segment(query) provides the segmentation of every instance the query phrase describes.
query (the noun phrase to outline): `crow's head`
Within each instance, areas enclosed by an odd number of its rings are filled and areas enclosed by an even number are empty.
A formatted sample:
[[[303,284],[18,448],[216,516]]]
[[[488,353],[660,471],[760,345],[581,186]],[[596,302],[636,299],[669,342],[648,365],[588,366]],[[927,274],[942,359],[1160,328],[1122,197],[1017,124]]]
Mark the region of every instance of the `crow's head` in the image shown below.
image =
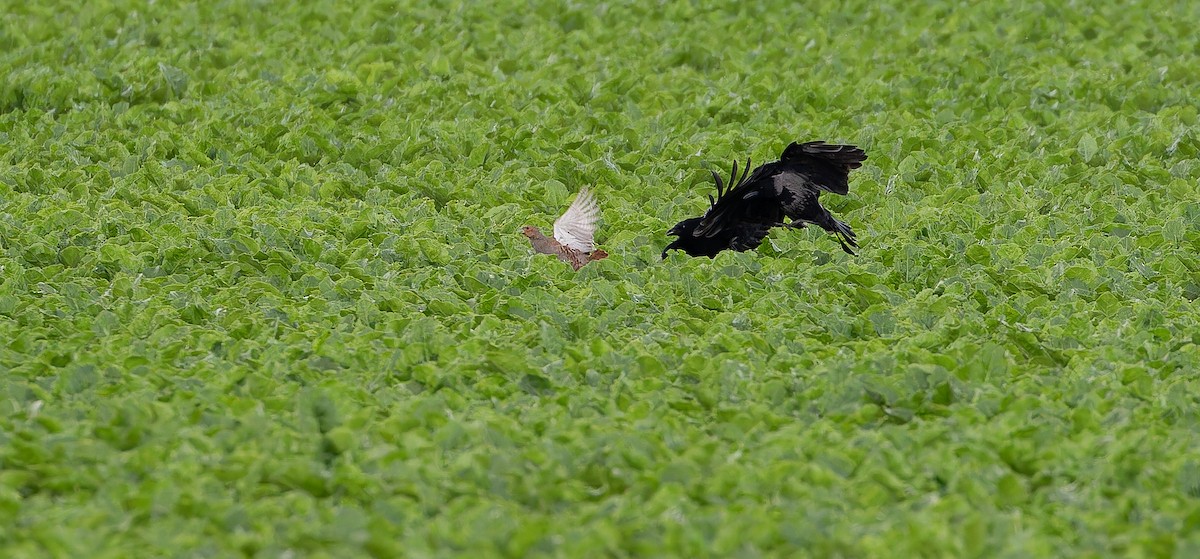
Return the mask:
[[[694,230],[702,220],[701,216],[684,220],[678,223],[670,229],[667,233],[669,235],[685,238],[694,236]]]
[[[671,228],[667,233],[669,235],[679,237],[679,238],[667,245],[662,252],[662,258],[665,259],[668,251],[673,250],[683,250],[691,255],[693,251],[688,248],[696,238],[694,232],[696,228],[702,220],[702,217],[695,217],[681,221]]]

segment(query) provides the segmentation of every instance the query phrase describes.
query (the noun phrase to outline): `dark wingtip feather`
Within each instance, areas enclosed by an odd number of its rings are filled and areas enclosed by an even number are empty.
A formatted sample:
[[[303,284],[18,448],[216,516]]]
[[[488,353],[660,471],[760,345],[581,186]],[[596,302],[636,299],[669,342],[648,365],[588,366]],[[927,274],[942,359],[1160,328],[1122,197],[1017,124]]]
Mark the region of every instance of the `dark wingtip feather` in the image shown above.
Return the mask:
[[[710,169],[710,173],[714,179],[718,196],[718,198],[722,195],[723,187],[723,183],[721,177],[714,170]]]
[[[855,145],[843,144],[829,144],[823,141],[812,141],[801,144],[793,142],[786,147],[780,156],[781,160],[786,161],[799,159],[805,156],[813,157],[827,161],[844,165],[851,169],[858,168],[867,158],[866,152]]]
[[[858,248],[856,240],[856,236],[852,229],[845,223],[838,220],[834,219],[834,234],[839,241],[843,250],[851,255],[857,255],[851,247]]]
[[[857,243],[852,239],[844,239],[839,236],[839,241],[843,250],[847,253],[853,256],[856,256],[856,252],[850,247],[858,248]]]

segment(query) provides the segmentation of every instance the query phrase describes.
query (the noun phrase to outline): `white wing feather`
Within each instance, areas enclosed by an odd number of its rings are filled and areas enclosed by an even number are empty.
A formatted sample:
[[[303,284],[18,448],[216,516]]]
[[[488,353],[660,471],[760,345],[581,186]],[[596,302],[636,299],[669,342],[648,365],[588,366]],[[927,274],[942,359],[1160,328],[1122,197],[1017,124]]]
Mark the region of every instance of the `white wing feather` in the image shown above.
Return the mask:
[[[553,227],[554,237],[560,244],[585,253],[592,252],[595,248],[593,238],[599,216],[599,208],[594,198],[585,186],[564,214],[555,221]]]

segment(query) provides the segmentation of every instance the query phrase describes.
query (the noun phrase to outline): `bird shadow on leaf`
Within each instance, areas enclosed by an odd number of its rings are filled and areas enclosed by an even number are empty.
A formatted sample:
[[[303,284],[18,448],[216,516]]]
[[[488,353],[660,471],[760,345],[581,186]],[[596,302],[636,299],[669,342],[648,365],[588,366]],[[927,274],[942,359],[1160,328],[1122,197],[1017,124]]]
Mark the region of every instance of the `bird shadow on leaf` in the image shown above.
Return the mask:
[[[554,394],[554,388],[549,380],[539,375],[533,374],[526,374],[518,382],[518,387],[529,394],[537,396],[550,396]]]

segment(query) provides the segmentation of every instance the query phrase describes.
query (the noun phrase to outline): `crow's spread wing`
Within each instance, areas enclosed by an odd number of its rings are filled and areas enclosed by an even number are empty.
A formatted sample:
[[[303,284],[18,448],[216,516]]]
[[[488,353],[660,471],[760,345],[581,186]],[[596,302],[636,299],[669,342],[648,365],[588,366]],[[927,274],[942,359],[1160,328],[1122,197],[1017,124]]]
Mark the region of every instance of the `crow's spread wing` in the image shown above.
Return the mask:
[[[779,161],[762,165],[749,172],[749,159],[738,177],[739,166],[735,161],[727,184],[716,172],[712,172],[717,192],[716,198],[709,196],[710,206],[703,216],[682,221],[673,227],[667,234],[679,237],[663,250],[664,259],[668,250],[679,249],[693,256],[713,256],[727,249],[742,251],[758,248],[772,227],[783,226],[784,218],[791,218],[791,227],[803,227],[805,223],[813,223],[837,236],[844,249],[851,254],[857,245],[854,234],[848,225],[834,218],[818,201],[822,191],[844,195],[848,193],[848,177],[850,170],[860,167],[866,156],[864,151],[852,145],[834,145],[817,141],[800,144],[792,142],[783,152]]]
[[[810,177],[802,173],[788,169],[773,176],[771,180],[778,193],[778,200],[787,215],[794,217],[817,204],[820,191],[825,189],[820,188]]]
[[[695,234],[699,236],[711,237],[723,230],[745,224],[756,224],[767,229],[782,222],[783,215],[779,200],[780,191],[769,178],[776,172],[778,165],[773,163],[760,166],[747,176],[745,170],[740,180],[733,184],[738,169],[736,161],[731,174],[729,188],[723,191],[720,177],[713,172],[719,195],[696,229]],[[750,167],[748,159],[746,167]]]
[[[554,222],[553,229],[554,237],[560,244],[584,253],[592,252],[595,248],[594,241],[594,235],[599,214],[599,209],[593,195],[584,187],[566,212]]]
[[[850,170],[860,167],[867,157],[864,151],[853,145],[835,145],[817,141],[800,144],[793,142],[784,150],[780,157],[780,164],[786,169],[808,179],[805,186],[841,195],[848,194],[848,177]]]
[[[754,250],[759,246],[767,235],[772,226],[759,223],[743,223],[735,227],[733,236],[729,246],[734,250],[739,251]]]

